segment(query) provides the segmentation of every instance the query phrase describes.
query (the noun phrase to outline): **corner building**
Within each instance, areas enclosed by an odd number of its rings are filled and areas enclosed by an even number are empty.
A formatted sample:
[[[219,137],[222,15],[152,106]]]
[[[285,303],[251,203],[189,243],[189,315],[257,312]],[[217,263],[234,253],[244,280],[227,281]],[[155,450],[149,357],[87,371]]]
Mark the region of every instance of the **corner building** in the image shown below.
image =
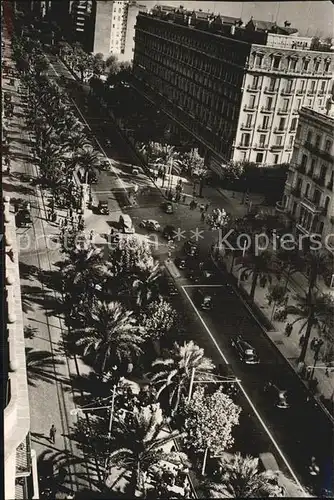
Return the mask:
[[[323,110],[332,91],[333,53],[311,50],[311,38],[299,37],[294,28],[281,28],[271,23],[250,21],[244,28],[241,20],[181,10],[166,13],[160,8],[147,13],[141,12],[137,16],[134,61],[134,86],[156,103],[179,125],[191,134],[202,145],[208,166],[219,174],[229,161],[248,161],[263,165],[290,162],[298,121],[298,112],[303,105]]]

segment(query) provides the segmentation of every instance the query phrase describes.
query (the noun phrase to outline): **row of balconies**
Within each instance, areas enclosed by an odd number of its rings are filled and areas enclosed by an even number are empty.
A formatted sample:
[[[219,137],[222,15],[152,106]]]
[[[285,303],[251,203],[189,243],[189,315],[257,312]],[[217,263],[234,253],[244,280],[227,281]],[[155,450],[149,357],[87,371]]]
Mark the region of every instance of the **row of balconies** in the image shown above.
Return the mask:
[[[295,92],[299,95],[303,95],[307,94],[308,96],[312,96],[317,94],[320,95],[324,95],[326,94],[325,90],[322,89],[318,91],[315,89],[308,89],[310,90],[302,89],[297,89],[297,91],[295,87],[291,89],[281,89],[280,94],[283,96],[292,96]],[[273,95],[278,93],[278,88],[268,87],[264,87],[264,88],[263,92],[269,94],[274,94]],[[262,86],[258,86],[248,85],[246,89],[252,92],[259,92],[262,90]]]
[[[318,185],[322,187],[326,187],[328,189],[332,190],[333,188],[333,182],[332,178],[329,182],[326,182],[326,177],[324,176],[320,176],[316,174],[310,169],[307,170],[305,166],[303,165],[298,165],[296,169],[297,171],[298,172],[309,177],[311,179]]]
[[[289,108],[289,109],[280,108],[277,110],[277,114],[282,115],[294,114],[298,114],[299,110],[297,108],[293,109]],[[249,112],[254,112],[258,110],[258,106],[254,105],[245,104],[244,107],[244,111]],[[261,107],[261,112],[264,112],[269,113],[274,112],[275,108],[273,107],[271,108]]]
[[[308,141],[305,141],[304,143],[304,147],[310,151],[312,153],[326,160],[327,161],[331,161],[333,160],[333,156],[330,151],[326,151],[320,148],[319,146]]]
[[[293,196],[300,199],[309,206],[312,211],[317,213],[320,215],[327,215],[328,211],[328,207],[322,206],[320,206],[319,202],[315,197],[310,195],[306,196],[304,192],[302,195],[301,188],[295,187],[291,190],[292,197]]]

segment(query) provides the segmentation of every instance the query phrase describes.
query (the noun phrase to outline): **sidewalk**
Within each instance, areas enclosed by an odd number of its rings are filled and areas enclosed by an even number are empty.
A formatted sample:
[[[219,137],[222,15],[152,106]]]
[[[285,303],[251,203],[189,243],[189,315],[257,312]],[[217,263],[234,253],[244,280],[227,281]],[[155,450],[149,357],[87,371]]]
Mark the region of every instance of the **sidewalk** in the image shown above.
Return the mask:
[[[30,416],[31,420],[30,429],[33,447],[36,451],[38,462],[38,472],[41,490],[48,486],[53,487],[49,480],[45,483],[48,466],[53,468],[54,481],[61,482],[53,492],[55,498],[84,488],[95,490],[96,469],[91,457],[83,457],[82,452],[70,436],[72,424],[76,421],[69,415],[80,395],[80,391],[71,381],[80,374],[84,374],[86,367],[80,361],[76,364],[74,359],[68,359],[62,347],[63,339],[66,329],[63,318],[54,311],[61,298],[49,283],[48,278],[54,270],[54,262],[61,260],[60,251],[48,247],[48,242],[58,234],[56,226],[47,222],[47,193],[31,185],[30,179],[36,176],[37,168],[34,162],[31,147],[33,141],[32,134],[27,128],[24,118],[25,113],[24,96],[19,94],[16,88],[8,87],[6,79],[2,79],[3,89],[11,92],[14,105],[14,115],[9,121],[11,172],[4,177],[3,191],[12,198],[22,198],[30,203],[33,222],[33,229],[17,230],[19,241],[26,238],[28,244],[24,244],[19,254],[22,292],[21,297],[25,328],[36,332],[25,339],[25,347],[41,360],[38,366],[40,374],[29,383]],[[55,443],[49,441],[49,429],[51,424],[55,424],[57,431]],[[66,473],[60,481],[60,470]],[[6,62],[13,65],[8,57]]]
[[[299,374],[298,360],[300,353],[300,336],[299,332],[302,322],[298,322],[294,327],[292,333],[288,338],[285,332],[285,328],[287,323],[297,318],[290,313],[285,321],[279,321],[272,319],[273,313],[273,305],[269,306],[267,298],[268,291],[268,286],[261,287],[259,283],[256,288],[254,301],[256,305],[268,319],[273,326],[272,331],[266,330],[267,335],[295,371]],[[310,367],[314,372],[313,378],[317,380],[318,384],[314,396],[318,402],[334,422],[333,402],[334,392],[334,369],[326,370],[320,356],[319,361],[315,364],[314,352],[310,349],[311,340],[318,337],[317,332],[312,332],[305,360],[306,367]],[[288,305],[294,305],[294,295],[303,293],[306,289],[306,279],[302,274],[296,275],[289,282],[287,286],[288,298]],[[239,287],[246,291],[249,296],[251,286],[251,275],[246,281],[240,282],[239,277],[240,265],[234,264],[232,273],[239,282]],[[231,270],[232,259],[232,255],[225,255],[223,259],[226,269]],[[272,285],[278,284],[278,280],[273,276]],[[309,382],[302,378],[304,384],[308,386]]]

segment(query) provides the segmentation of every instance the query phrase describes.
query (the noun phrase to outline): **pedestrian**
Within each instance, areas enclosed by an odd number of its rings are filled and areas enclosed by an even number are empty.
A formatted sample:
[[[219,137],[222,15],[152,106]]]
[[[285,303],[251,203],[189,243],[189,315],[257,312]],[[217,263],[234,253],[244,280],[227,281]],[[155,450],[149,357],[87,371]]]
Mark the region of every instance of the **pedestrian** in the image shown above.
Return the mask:
[[[10,173],[10,164],[7,165],[6,173],[9,175]]]
[[[310,380],[312,371],[312,369],[309,365],[306,370],[305,380],[306,378],[306,380]]]
[[[93,228],[90,232],[90,236],[89,237],[90,241],[92,241],[94,236],[94,232]]]
[[[201,215],[201,221],[203,221],[204,223],[205,219],[205,212],[202,212]]]
[[[51,211],[50,209],[48,212],[48,220],[51,221],[53,213],[52,209]]]
[[[206,203],[205,207],[205,211],[207,212],[210,206],[210,203]]]
[[[305,339],[305,335],[301,335],[299,341],[299,346],[302,347],[304,343]]]
[[[292,333],[293,327],[291,323],[287,323],[285,330],[285,333],[287,337],[290,337],[291,333]]]
[[[314,476],[318,476],[320,471],[320,469],[316,462],[316,460],[314,456],[313,457],[312,455],[310,464],[308,468],[309,472],[310,475]]]
[[[310,347],[312,351],[315,351],[317,339],[313,338],[312,339],[310,343]]]
[[[49,432],[49,437],[51,442],[54,443],[55,443],[56,429],[55,425],[53,423],[52,425]]]

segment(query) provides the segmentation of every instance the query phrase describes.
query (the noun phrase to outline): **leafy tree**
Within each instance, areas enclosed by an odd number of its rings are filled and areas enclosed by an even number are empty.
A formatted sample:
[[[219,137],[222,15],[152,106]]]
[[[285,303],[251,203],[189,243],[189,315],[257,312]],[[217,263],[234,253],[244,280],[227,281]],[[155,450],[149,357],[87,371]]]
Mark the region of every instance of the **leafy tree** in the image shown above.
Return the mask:
[[[183,439],[184,447],[196,453],[205,453],[208,447],[215,455],[220,455],[233,444],[234,440],[232,434],[233,427],[239,423],[239,417],[241,410],[233,401],[230,397],[223,392],[223,388],[221,385],[214,393],[206,394],[204,386],[196,388],[190,401],[184,400],[180,409],[180,413],[184,422],[184,428],[188,434]]]
[[[150,375],[150,380],[157,390],[157,399],[165,391],[169,396],[169,402],[172,408],[172,413],[176,412],[179,406],[181,400],[181,396],[187,394],[194,369],[197,380],[205,380],[213,378],[212,372],[215,366],[210,359],[204,356],[204,350],[198,346],[192,341],[184,343],[182,346],[175,342],[169,358],[160,358],[152,363],[152,367],[156,368],[157,372]]]
[[[266,297],[268,299],[269,305],[273,302],[278,305],[282,304],[284,301],[285,296],[286,298],[286,287],[278,283],[276,285],[269,287],[269,292]]]
[[[90,353],[94,353],[94,364],[99,373],[102,374],[109,370],[107,369],[115,364],[118,366],[124,362],[132,363],[142,352],[140,345],[143,343],[142,328],[137,323],[132,311],[126,311],[119,302],[113,302],[109,303],[103,302],[96,304],[91,313],[91,317],[86,327],[83,329],[81,338],[76,341],[77,345],[84,347],[84,355]]]
[[[170,432],[166,429],[166,425],[159,404],[136,408],[132,414],[126,414],[120,417],[118,425],[118,434],[117,445],[120,447],[109,454],[108,465],[110,469],[115,466],[120,467],[124,467],[131,472],[131,489],[130,494],[131,498],[135,498],[137,492],[143,493],[145,497],[147,476],[151,469],[161,466],[162,461],[177,465],[187,461],[186,454],[179,452],[166,452],[163,448],[174,440],[181,437],[182,433],[175,431]],[[107,486],[111,483],[112,475],[107,480]]]
[[[288,306],[286,310],[288,314],[293,314],[297,316],[295,320],[291,322],[292,326],[296,323],[301,322],[302,324],[299,331],[300,334],[305,331],[304,340],[299,358],[299,362],[304,362],[312,329],[314,328],[318,329],[320,336],[327,325],[333,327],[334,309],[334,302],[330,294],[323,294],[314,289],[312,289],[305,293],[305,295],[297,295],[294,297],[295,301],[295,305]]]
[[[95,169],[101,169],[101,160],[98,151],[83,149],[78,151],[76,155],[73,158],[73,164],[76,164],[83,168],[85,173],[85,182],[88,183],[89,177],[92,173],[95,173]]]
[[[106,62],[104,61],[104,57],[102,53],[97,53],[93,56],[92,67],[93,73],[96,75],[101,75],[104,73],[106,66]]]
[[[68,239],[64,243],[64,248],[70,259],[64,262],[62,268],[62,275],[67,288],[70,293],[72,288],[86,290],[94,285],[97,279],[104,277],[106,272],[106,265],[100,251],[93,246],[86,242],[86,240],[80,237],[80,233],[74,232],[72,235],[70,232]]]
[[[37,75],[39,75],[44,72],[46,72],[49,68],[50,65],[48,60],[47,59],[44,55],[40,55],[42,56],[38,56],[34,61],[34,68]]]
[[[271,471],[259,472],[259,459],[248,456],[242,457],[240,453],[236,453],[232,458],[224,461],[220,471],[215,475],[214,480],[205,481],[205,489],[210,498],[261,498],[282,497],[286,496],[285,491],[278,483],[279,473]]]
[[[143,315],[141,317],[141,323],[145,330],[147,338],[154,340],[158,340],[162,337],[167,334],[172,327],[175,321],[176,317],[176,313],[172,306],[164,299],[160,296],[157,300],[149,304]]]
[[[150,268],[153,269],[155,264],[149,243],[134,236],[135,237],[123,238],[121,239],[110,252],[109,257],[109,261],[114,272],[121,277],[125,275],[132,276],[137,276],[142,271],[144,271]]]

